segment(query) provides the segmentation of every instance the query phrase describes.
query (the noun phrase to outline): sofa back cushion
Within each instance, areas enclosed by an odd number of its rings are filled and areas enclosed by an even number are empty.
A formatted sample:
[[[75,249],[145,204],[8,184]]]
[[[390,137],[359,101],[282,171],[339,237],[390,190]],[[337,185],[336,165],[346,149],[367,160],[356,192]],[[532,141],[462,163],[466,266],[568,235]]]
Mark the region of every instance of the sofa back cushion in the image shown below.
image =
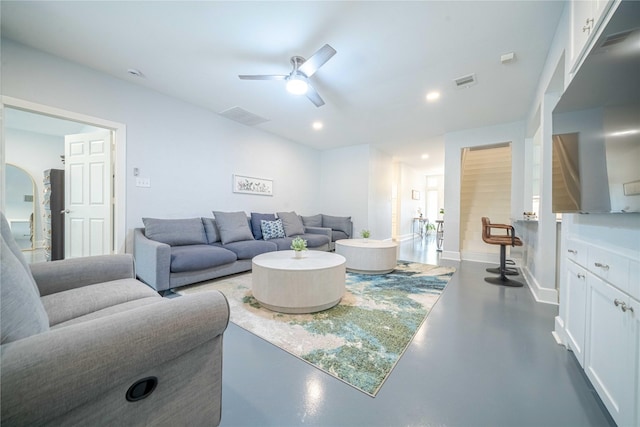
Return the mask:
[[[207,218],[203,217],[202,220],[205,229],[205,233],[207,238],[207,242],[210,244],[220,242],[220,234],[215,219],[211,218]]]
[[[145,226],[145,236],[152,240],[167,244],[171,246],[177,246],[199,244],[207,244],[207,238],[201,218],[175,219],[142,218]]]
[[[263,220],[268,221],[276,221],[276,216],[272,213],[268,214],[251,212],[251,226],[253,234],[256,240],[263,239],[262,227],[261,225]]]
[[[16,257],[3,237],[0,237],[0,276],[2,280],[2,286],[0,286],[0,308],[1,318],[0,343],[4,344],[31,336],[49,330],[49,320],[39,296],[33,284],[33,279],[30,273],[25,269],[20,260]]]
[[[283,225],[286,236],[289,237],[304,234],[304,226],[300,217],[296,213],[292,211],[293,212],[277,212],[278,218],[282,220]]]
[[[341,217],[326,215],[322,214],[322,219],[323,227],[331,228],[333,230],[341,231],[345,233],[349,236],[352,231],[351,221],[351,217]]]
[[[308,216],[301,216],[303,223],[305,227],[323,227],[322,220],[322,214],[316,214],[318,215]]]
[[[254,240],[254,236],[249,227],[249,222],[245,212],[229,212],[213,211],[220,235],[222,244],[246,240]]]

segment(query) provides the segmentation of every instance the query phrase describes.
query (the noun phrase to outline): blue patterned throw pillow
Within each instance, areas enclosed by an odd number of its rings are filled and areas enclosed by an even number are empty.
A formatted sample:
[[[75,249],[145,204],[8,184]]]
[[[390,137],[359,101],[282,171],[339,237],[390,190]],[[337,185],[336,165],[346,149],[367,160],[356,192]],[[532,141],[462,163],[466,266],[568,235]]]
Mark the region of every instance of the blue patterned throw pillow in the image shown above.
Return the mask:
[[[284,228],[281,219],[278,219],[274,221],[261,220],[261,224],[262,234],[265,241],[270,239],[279,238],[285,238],[285,233]]]

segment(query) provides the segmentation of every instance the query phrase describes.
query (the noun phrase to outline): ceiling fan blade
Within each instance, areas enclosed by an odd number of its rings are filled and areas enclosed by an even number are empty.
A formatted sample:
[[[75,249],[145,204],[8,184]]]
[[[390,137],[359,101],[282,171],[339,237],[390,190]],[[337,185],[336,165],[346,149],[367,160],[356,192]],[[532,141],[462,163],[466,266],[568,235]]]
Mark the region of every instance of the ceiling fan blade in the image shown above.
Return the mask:
[[[326,43],[297,69],[308,77],[310,77],[323,65],[334,55],[336,54],[336,50]]]
[[[313,103],[314,103],[316,107],[320,107],[324,105],[325,103],[316,90],[310,85],[309,84],[307,90],[306,94],[307,98]]]
[[[238,77],[243,80],[284,80],[289,76],[285,75],[239,75]]]

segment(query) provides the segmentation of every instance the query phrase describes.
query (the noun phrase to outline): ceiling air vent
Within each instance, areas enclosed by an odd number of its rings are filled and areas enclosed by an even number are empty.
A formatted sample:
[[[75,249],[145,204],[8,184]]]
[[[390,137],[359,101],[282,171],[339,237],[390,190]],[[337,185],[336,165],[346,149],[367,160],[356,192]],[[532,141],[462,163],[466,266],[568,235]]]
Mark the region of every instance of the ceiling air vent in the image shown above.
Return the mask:
[[[476,74],[468,74],[470,75],[463,76],[455,79],[454,81],[457,87],[460,88],[464,88],[469,87],[476,84],[477,82],[475,75]]]
[[[631,30],[620,33],[611,35],[605,38],[604,42],[599,46],[602,48],[617,44],[623,42],[633,31],[634,30]]]
[[[233,107],[218,113],[222,116],[229,119],[248,126],[253,126],[269,121],[268,119],[262,117],[252,113],[239,107]]]

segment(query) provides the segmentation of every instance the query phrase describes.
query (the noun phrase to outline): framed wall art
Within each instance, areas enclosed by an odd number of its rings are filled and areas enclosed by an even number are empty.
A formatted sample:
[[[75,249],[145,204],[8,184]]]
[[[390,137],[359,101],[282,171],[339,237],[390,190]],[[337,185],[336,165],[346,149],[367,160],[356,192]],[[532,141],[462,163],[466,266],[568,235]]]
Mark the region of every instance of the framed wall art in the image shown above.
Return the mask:
[[[256,195],[273,196],[273,180],[269,179],[257,178],[234,174],[233,177],[233,192],[236,193],[252,194]]]

